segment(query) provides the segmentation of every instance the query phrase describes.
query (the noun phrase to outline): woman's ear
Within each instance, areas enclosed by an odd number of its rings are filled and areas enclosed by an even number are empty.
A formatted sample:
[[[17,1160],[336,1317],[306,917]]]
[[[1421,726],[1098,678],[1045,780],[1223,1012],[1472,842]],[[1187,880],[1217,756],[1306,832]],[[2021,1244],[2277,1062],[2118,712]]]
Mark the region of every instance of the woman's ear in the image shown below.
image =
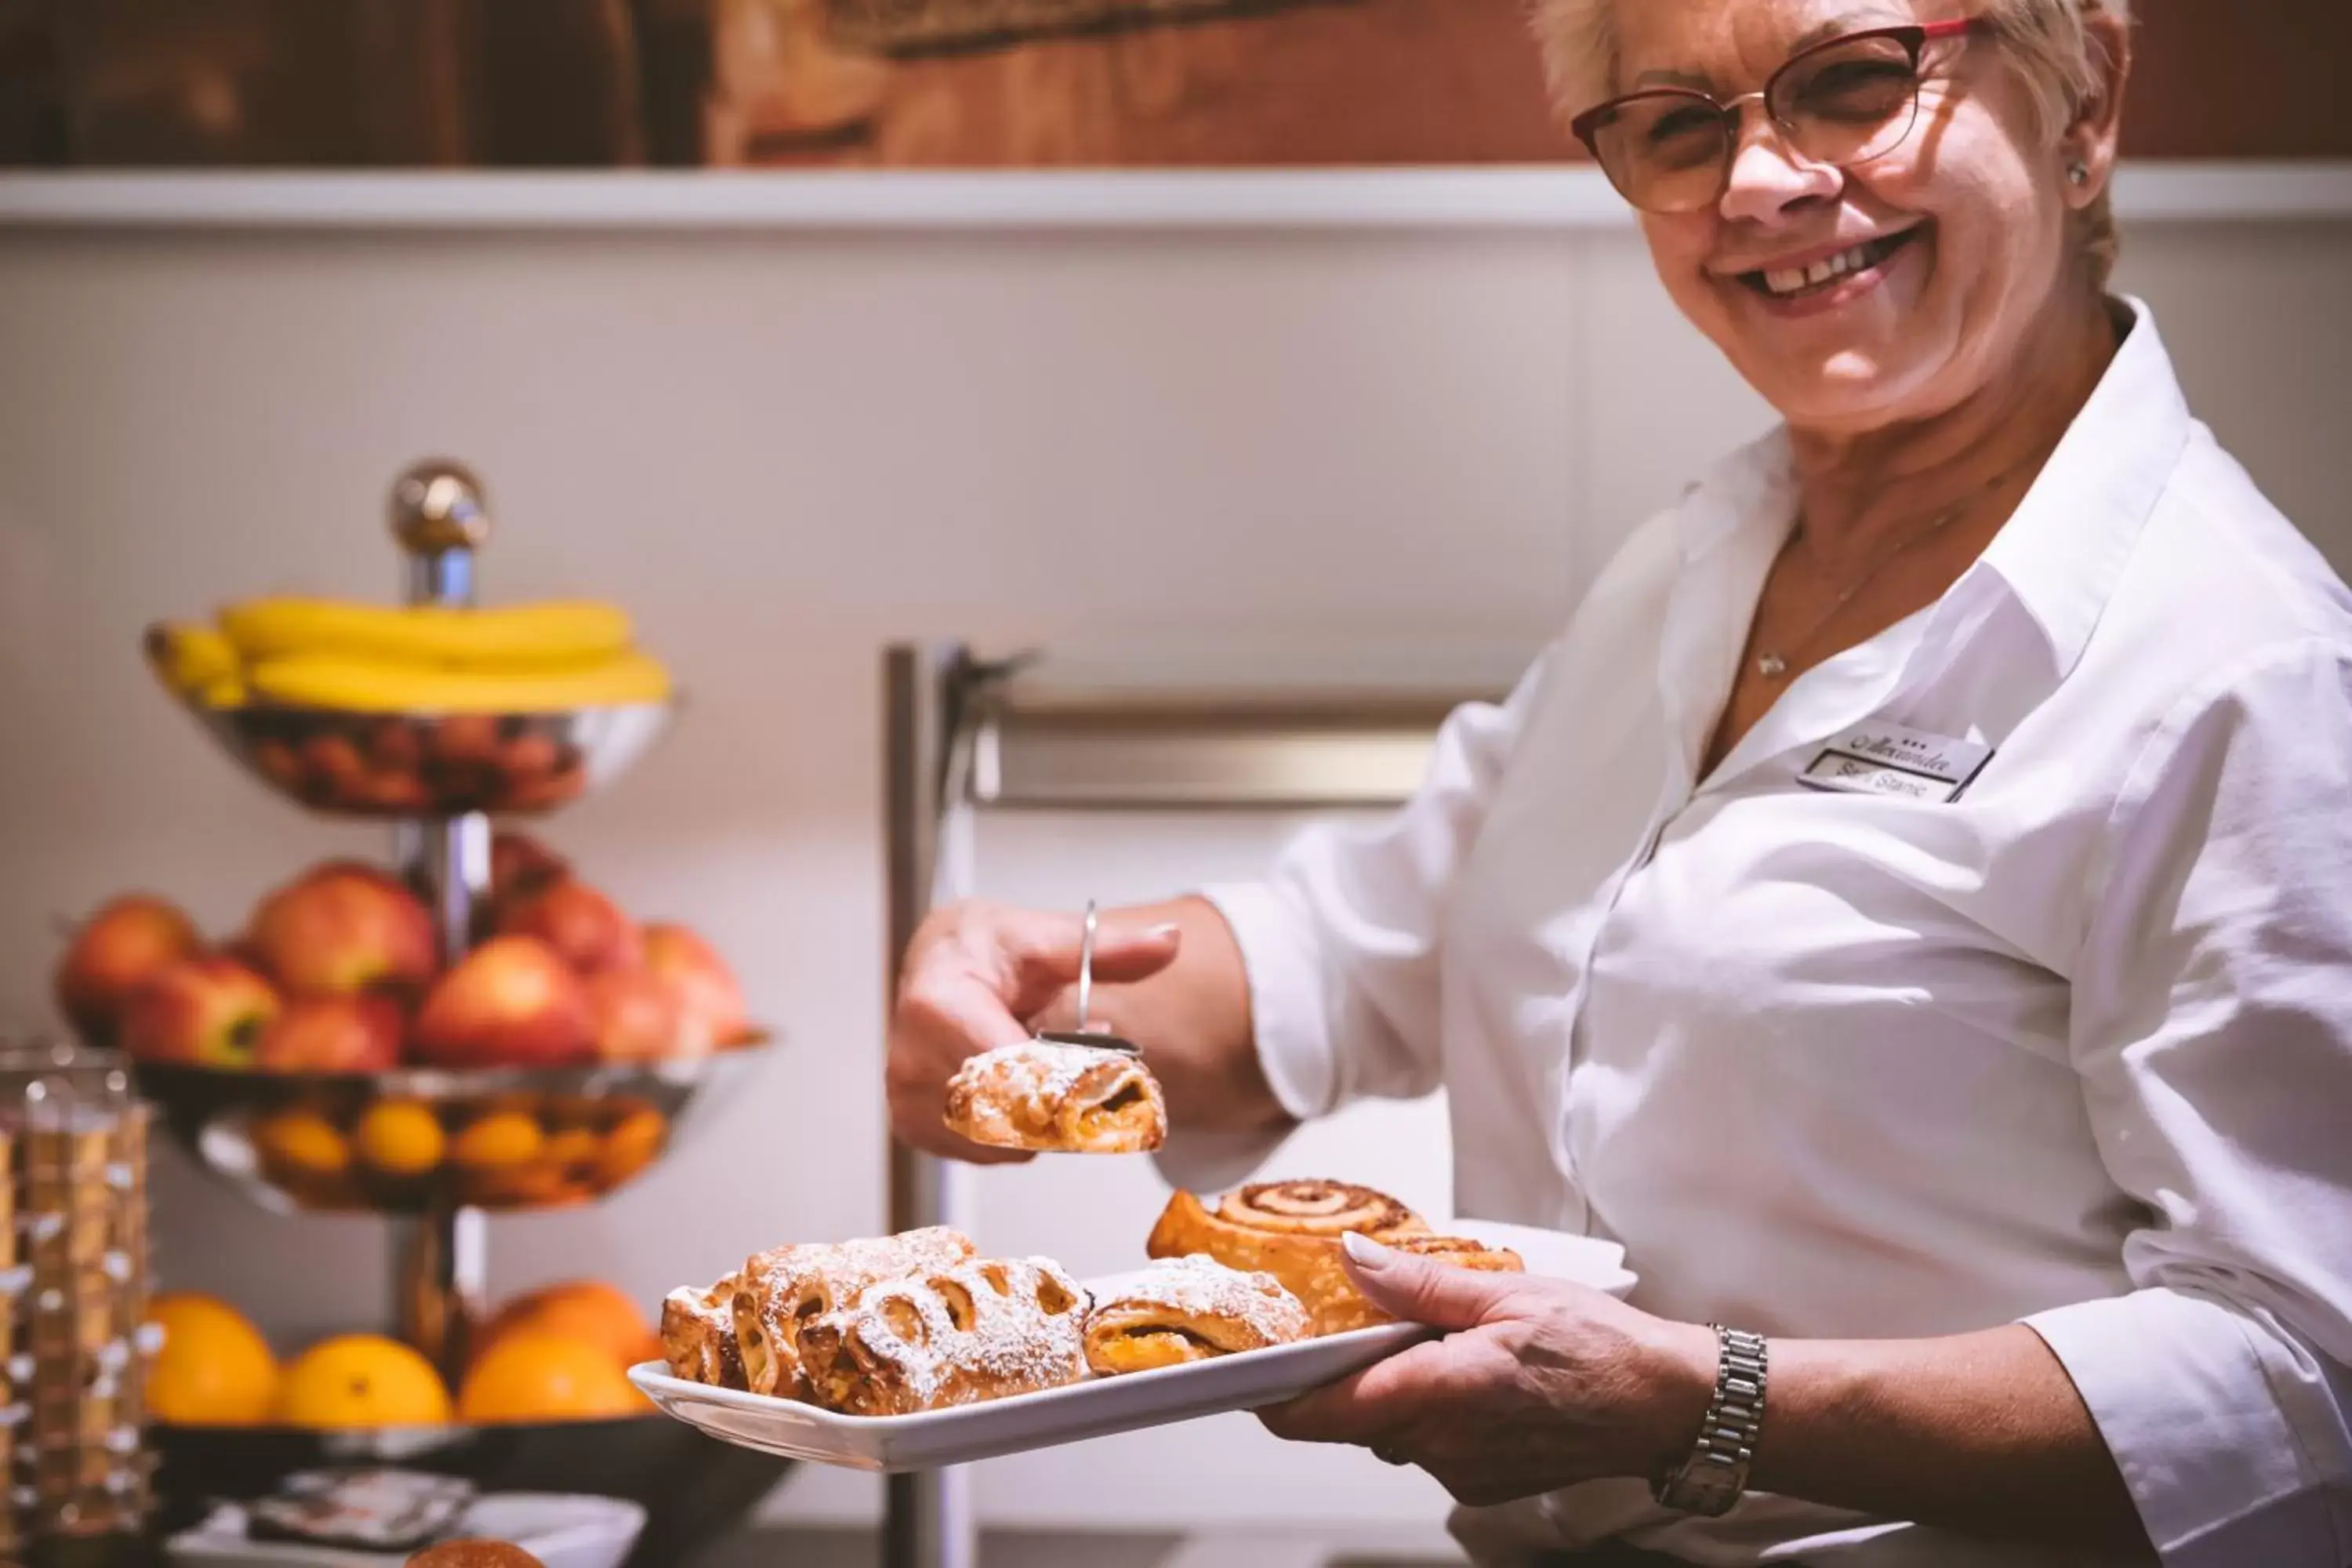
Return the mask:
[[[2103,9],[2084,17],[2092,69],[2090,88],[2076,105],[2059,150],[2066,170],[2066,198],[2078,210],[2090,205],[2106,193],[2117,158],[2121,117],[2132,62],[2129,24]]]

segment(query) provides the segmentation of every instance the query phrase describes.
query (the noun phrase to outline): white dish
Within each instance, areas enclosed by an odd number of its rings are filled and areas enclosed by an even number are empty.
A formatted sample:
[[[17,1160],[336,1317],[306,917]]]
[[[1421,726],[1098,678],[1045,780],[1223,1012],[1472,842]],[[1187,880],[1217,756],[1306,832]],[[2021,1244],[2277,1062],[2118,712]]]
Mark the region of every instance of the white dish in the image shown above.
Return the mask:
[[[1390,1324],[1290,1345],[1112,1378],[1093,1378],[1062,1388],[904,1417],[854,1417],[785,1400],[673,1378],[662,1362],[632,1367],[629,1377],[663,1412],[727,1443],[820,1464],[871,1471],[904,1472],[966,1463],[1235,1411],[1265,1407],[1343,1378],[1433,1333],[1417,1324]],[[1634,1283],[1617,1244],[1518,1226],[1465,1220],[1459,1228],[1482,1241],[1517,1250],[1532,1274],[1572,1279],[1622,1297]],[[1129,1275],[1087,1281],[1097,1297],[1116,1289]]]
[[[592,1496],[530,1493],[491,1493],[470,1503],[459,1527],[464,1535],[511,1542],[530,1552],[550,1568],[617,1568],[628,1556],[646,1521],[645,1509],[627,1500]],[[255,1542],[247,1537],[244,1512],[234,1504],[221,1506],[197,1526],[173,1538],[166,1546],[173,1562],[208,1568],[383,1568],[405,1563],[408,1552],[377,1552],[295,1542]]]

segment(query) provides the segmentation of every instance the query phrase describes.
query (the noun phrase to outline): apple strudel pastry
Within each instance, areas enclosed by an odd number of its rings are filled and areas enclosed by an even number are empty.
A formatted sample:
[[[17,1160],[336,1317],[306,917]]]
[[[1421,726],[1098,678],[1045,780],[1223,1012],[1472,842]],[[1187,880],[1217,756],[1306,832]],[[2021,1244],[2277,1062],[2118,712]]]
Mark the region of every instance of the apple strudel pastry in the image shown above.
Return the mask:
[[[1166,1139],[1167,1115],[1160,1088],[1138,1056],[1118,1050],[1035,1039],[982,1053],[967,1060],[948,1086],[944,1121],[949,1128],[974,1143],[1017,1150],[1091,1153],[1134,1153],[1158,1149]]]
[[[1087,1363],[1099,1375],[1119,1375],[1295,1342],[1309,1336],[1312,1328],[1306,1309],[1270,1274],[1242,1272],[1198,1254],[1160,1261],[1136,1282],[1096,1302],[1085,1329]]]
[[[704,1290],[688,1287],[673,1291],[664,1301],[659,1330],[666,1357],[673,1376],[715,1387],[741,1390],[749,1387],[732,1317],[737,1277],[729,1275]]]
[[[900,1415],[941,1409],[1066,1385],[1086,1374],[1082,1331],[1087,1306],[1085,1293],[1056,1263],[1045,1258],[974,1260],[929,1274],[877,1284],[866,1291],[853,1307],[811,1320],[799,1335],[802,1363],[815,1404],[842,1414],[864,1416]]]
[[[751,1258],[736,1279],[730,1315],[749,1391],[805,1401],[810,1391],[801,1371],[799,1342],[805,1325],[821,1315],[853,1306],[868,1289],[881,1283],[950,1268],[971,1258],[975,1248],[967,1236],[948,1227],[930,1227],[891,1237],[779,1247]]]

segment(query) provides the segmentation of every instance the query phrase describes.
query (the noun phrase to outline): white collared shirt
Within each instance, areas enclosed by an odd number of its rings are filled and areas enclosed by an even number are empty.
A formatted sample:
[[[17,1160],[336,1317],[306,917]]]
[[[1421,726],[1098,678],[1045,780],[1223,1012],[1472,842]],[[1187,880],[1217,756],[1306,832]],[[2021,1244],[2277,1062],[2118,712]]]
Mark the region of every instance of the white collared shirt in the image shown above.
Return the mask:
[[[1784,1336],[1912,1338],[2028,1321],[2072,1373],[2168,1564],[2331,1568],[2352,1554],[2352,603],[2338,579],[2189,413],[2152,319],[2134,302],[2135,330],[2012,521],[1937,605],[1801,676],[1712,775],[1698,776],[1766,574],[1794,517],[1785,432],[1739,453],[1633,537],[1508,703],[1455,715],[1417,799],[1375,831],[1316,830],[1262,883],[1210,889],[1244,952],[1264,1068],[1284,1106],[1308,1120],[1355,1098],[1450,1092],[1458,1212],[1621,1240],[1647,1310]],[[1632,1481],[1596,1484],[1465,1522],[1465,1536],[1571,1546],[1613,1536],[1696,1561],[1939,1564],[2072,1562],[1759,1495],[1718,1522],[1668,1517]],[[1993,752],[1958,799],[1832,792],[1798,775],[1856,726],[1886,722]]]

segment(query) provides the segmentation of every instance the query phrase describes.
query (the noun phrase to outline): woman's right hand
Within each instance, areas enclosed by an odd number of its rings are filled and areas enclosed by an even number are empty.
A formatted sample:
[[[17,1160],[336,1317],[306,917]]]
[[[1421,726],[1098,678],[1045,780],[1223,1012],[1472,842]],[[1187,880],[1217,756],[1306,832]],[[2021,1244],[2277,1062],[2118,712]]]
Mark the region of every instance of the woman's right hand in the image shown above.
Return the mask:
[[[888,1029],[886,1084],[893,1130],[899,1141],[931,1153],[982,1164],[1027,1161],[1028,1153],[981,1147],[950,1131],[942,1121],[948,1083],[969,1057],[1032,1037],[1032,1021],[1077,981],[1083,925],[1081,917],[971,901],[940,910],[925,921],[908,947]],[[1110,911],[1100,918],[1094,956],[1094,979],[1104,984],[1132,983],[1158,973],[1175,962],[1182,942],[1180,926],[1137,911]]]

